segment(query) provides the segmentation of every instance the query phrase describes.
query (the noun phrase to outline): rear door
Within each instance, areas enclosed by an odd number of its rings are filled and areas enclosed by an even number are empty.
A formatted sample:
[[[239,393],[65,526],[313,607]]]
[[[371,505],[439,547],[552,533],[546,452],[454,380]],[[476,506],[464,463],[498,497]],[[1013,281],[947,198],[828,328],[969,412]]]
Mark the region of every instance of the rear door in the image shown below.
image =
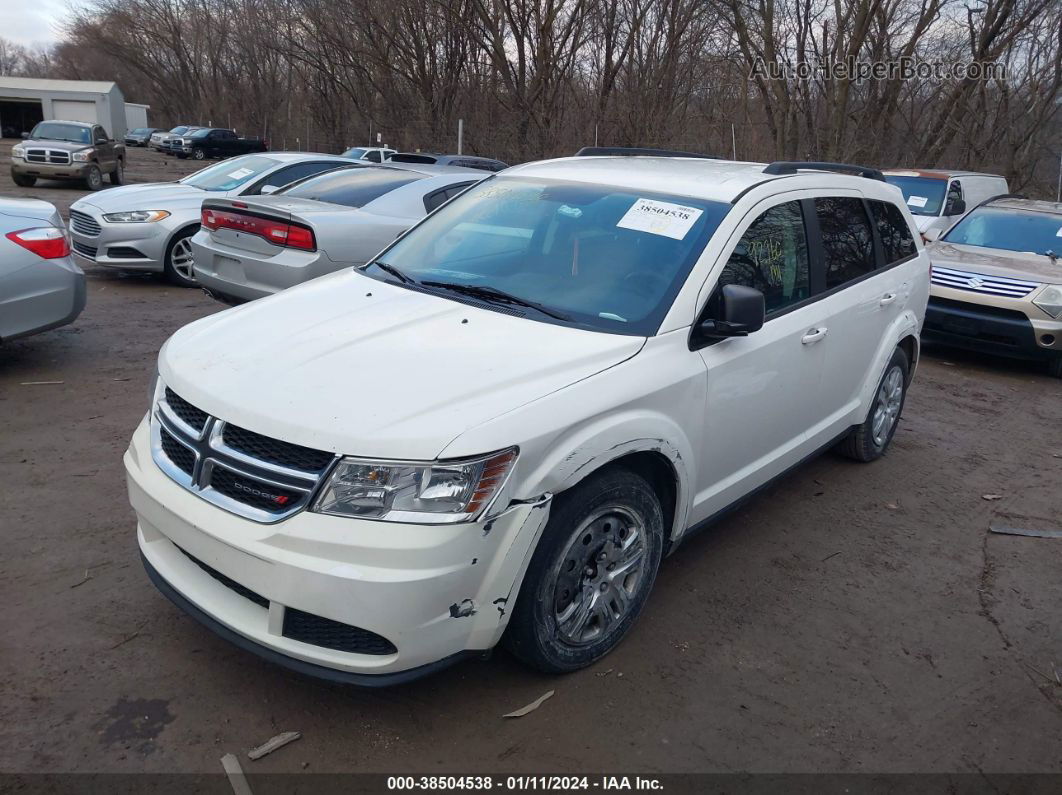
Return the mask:
[[[869,379],[878,379],[874,370],[878,352],[886,338],[890,327],[902,311],[911,293],[910,269],[903,264],[913,262],[917,254],[908,224],[899,209],[887,202],[867,201],[855,191],[838,191],[833,195],[814,199],[814,222],[818,228],[813,235],[814,257],[821,262],[824,278],[822,303],[826,332],[822,347],[825,358],[819,398],[819,420],[809,431],[814,442],[824,444],[850,426],[864,420],[865,411],[861,404],[863,388]]]

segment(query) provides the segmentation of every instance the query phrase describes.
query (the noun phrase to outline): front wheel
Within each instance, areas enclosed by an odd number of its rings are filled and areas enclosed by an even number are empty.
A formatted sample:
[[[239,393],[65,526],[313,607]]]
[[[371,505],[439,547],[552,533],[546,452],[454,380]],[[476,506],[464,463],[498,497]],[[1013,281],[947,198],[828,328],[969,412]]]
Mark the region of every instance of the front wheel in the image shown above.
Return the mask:
[[[94,164],[88,167],[84,179],[86,186],[89,191],[99,191],[103,186],[103,181],[102,174],[98,166]]]
[[[882,456],[893,438],[904,406],[908,382],[909,366],[907,357],[902,349],[896,348],[877,387],[866,420],[837,445],[837,451],[849,458],[862,462],[870,462]]]
[[[205,149],[197,148],[193,149],[192,156],[195,160],[203,161],[206,157]]]
[[[178,233],[171,241],[166,252],[164,262],[164,274],[166,279],[174,285],[184,287],[194,287],[199,285],[194,275],[194,259],[190,241],[191,237],[196,233],[197,229],[193,228]]]
[[[588,666],[615,648],[633,625],[646,602],[660,564],[665,533],[660,500],[645,479],[625,469],[612,467],[594,474],[555,500],[551,514],[524,578],[505,638],[506,646],[522,661],[545,672],[562,673]]]
[[[35,186],[36,181],[36,177],[16,174],[12,173],[12,177],[14,182],[17,186],[26,188]]]
[[[1062,356],[1057,356],[1048,361],[1047,368],[1048,374],[1056,378],[1062,378]]]

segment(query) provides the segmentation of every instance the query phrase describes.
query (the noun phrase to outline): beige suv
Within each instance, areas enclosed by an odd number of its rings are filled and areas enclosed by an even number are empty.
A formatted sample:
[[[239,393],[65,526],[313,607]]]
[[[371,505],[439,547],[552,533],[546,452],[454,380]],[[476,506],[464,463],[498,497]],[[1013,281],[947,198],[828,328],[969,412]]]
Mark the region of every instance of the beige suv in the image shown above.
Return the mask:
[[[1050,374],[1062,378],[1062,257],[1062,203],[1002,197],[980,204],[927,249],[932,263],[931,295],[921,338],[926,340],[1018,358],[1046,361]]]

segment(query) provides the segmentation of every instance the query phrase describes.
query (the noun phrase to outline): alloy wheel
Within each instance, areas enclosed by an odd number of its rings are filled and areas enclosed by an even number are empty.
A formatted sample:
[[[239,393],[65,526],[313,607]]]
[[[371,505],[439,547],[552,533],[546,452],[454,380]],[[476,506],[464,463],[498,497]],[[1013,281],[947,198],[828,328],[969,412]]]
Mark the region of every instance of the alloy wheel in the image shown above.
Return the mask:
[[[186,237],[179,240],[175,243],[171,252],[171,262],[172,268],[178,275],[187,280],[195,282],[194,269],[194,258],[189,238]]]
[[[567,549],[554,570],[554,617],[559,637],[571,646],[585,646],[598,641],[629,614],[643,576],[646,560],[645,520],[628,506],[610,506],[599,509],[582,522],[570,538]]]
[[[903,373],[900,367],[894,365],[885,376],[878,391],[871,428],[873,442],[878,447],[884,447],[898,418],[903,398]]]

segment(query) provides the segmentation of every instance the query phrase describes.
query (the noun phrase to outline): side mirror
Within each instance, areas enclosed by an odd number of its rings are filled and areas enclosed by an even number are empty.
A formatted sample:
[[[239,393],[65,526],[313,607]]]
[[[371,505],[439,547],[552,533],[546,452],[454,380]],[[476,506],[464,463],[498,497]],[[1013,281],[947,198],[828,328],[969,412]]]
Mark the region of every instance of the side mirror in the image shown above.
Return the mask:
[[[264,185],[260,190],[260,195],[269,195],[277,192],[280,188],[279,186],[269,185]]]
[[[706,319],[699,324],[699,330],[706,337],[724,337],[745,336],[762,328],[765,318],[765,304],[764,295],[759,290],[743,285],[724,285],[721,291],[721,299],[722,319]]]
[[[22,132],[20,137],[24,140],[28,140],[30,137],[30,133],[28,132]]]
[[[939,239],[942,231],[940,227],[931,227],[921,234],[923,239],[927,244],[933,242]]]
[[[966,202],[962,199],[955,199],[948,202],[945,207],[944,215],[948,216],[957,215],[963,215],[966,211]]]

